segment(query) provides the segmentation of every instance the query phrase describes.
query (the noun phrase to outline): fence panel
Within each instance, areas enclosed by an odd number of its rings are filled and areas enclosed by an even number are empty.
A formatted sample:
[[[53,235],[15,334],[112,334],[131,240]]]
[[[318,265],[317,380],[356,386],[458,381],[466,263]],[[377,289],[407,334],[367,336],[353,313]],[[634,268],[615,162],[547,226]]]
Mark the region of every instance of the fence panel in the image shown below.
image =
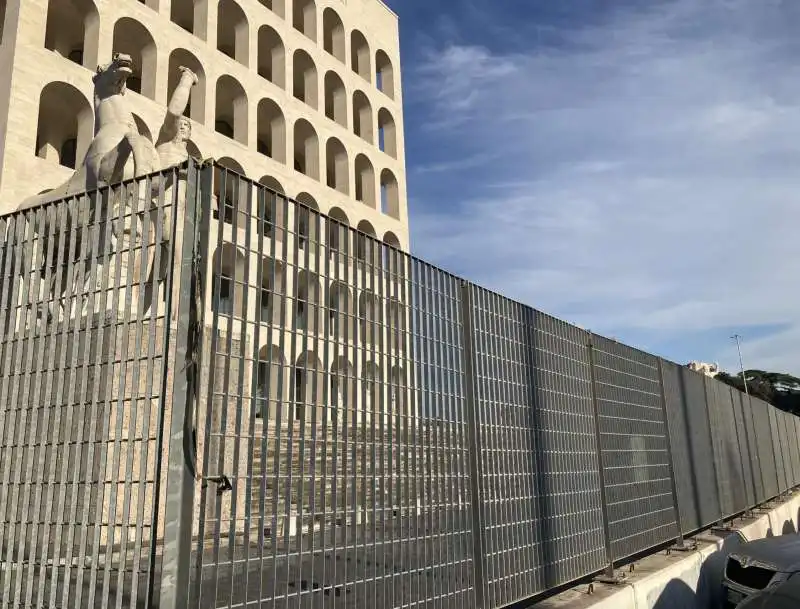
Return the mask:
[[[201,390],[197,420],[197,471],[206,481],[196,484],[193,526],[195,539],[189,600],[190,607],[217,608],[276,602],[305,607],[459,607],[475,605],[468,428],[464,383],[460,281],[348,227],[343,210],[334,209],[328,217],[219,167],[214,170],[214,197],[204,197],[205,285]]]
[[[778,427],[778,437],[780,441],[780,457],[783,464],[783,476],[780,480],[781,488],[781,492],[788,490],[791,484],[792,472],[791,452],[789,452],[789,437],[786,432],[786,413],[778,408],[772,408],[775,412],[775,421]]]
[[[790,442],[793,452],[794,469],[795,475],[794,482],[794,486],[800,485],[800,418],[796,415],[792,413],[790,416],[789,432],[791,436]]]
[[[749,416],[745,409],[743,402],[744,394],[735,389],[731,388],[731,396],[733,401],[736,435],[739,448],[739,453],[737,457],[741,463],[743,480],[745,509],[754,506],[756,502],[756,496],[754,475],[752,453],[753,449],[749,435],[748,428],[748,422]]]
[[[778,424],[778,419],[776,409],[765,402],[765,406],[768,414],[769,427],[771,436],[772,455],[775,466],[775,482],[773,488],[773,492],[769,497],[774,497],[782,492],[785,479],[783,458],[781,448],[781,442]]]
[[[614,560],[620,560],[676,537],[677,527],[666,435],[667,431],[656,358],[627,346],[599,336],[592,336],[593,365],[600,432],[601,465],[603,469],[611,547]]]
[[[485,534],[486,606],[493,607],[508,604],[602,569],[606,560],[588,352],[588,334],[574,327],[476,286],[470,286],[475,366],[477,428],[483,521],[481,527]]]
[[[733,406],[729,386],[711,378],[706,378],[706,388],[709,399],[709,415],[711,424],[712,444],[714,451],[714,463],[720,495],[720,502],[723,516],[728,516],[746,509],[740,453],[736,433]]]
[[[165,472],[162,463],[162,428],[171,386],[165,370],[171,367],[169,317],[173,286],[178,192],[185,188],[177,169],[14,214],[0,220],[0,237],[5,231],[0,292],[0,493],[0,606],[126,606],[149,607],[157,595],[163,532],[163,511],[157,500]]]
[[[755,504],[762,503],[766,497],[766,491],[764,483],[765,477],[763,468],[764,464],[761,457],[763,452],[762,444],[764,439],[759,435],[759,427],[757,423],[758,416],[757,407],[754,400],[748,395],[742,396],[743,410],[748,441],[751,447],[751,458],[754,480],[755,500]]]
[[[770,423],[769,404],[758,398],[751,398],[756,429],[759,446],[759,455],[762,466],[764,493],[763,502],[777,495],[777,471],[773,446],[773,437]]]
[[[662,360],[663,379],[667,417],[677,497],[681,531],[686,532],[701,528],[700,510],[702,490],[695,471],[699,457],[695,453],[699,445],[692,434],[692,428],[690,424],[691,410],[703,405],[691,404],[688,399],[682,369],[676,364]]]

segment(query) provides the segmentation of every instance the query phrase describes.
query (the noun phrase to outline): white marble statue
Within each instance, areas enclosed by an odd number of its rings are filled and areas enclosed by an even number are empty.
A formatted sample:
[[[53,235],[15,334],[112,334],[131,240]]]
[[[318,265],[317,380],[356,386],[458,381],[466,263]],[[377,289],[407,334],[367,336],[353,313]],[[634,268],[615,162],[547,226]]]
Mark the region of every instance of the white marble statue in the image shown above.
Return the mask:
[[[46,193],[28,198],[17,209],[26,209],[48,201],[54,201],[74,194],[93,190],[101,186],[148,174],[185,161],[188,157],[186,146],[191,131],[190,120],[182,116],[187,106],[192,88],[198,81],[197,77],[189,68],[181,67],[181,78],[167,108],[167,113],[156,144],[139,133],[125,96],[127,79],[133,72],[133,63],[130,56],[117,52],[110,63],[104,66],[99,66],[93,79],[94,95],[95,133],[82,164],[67,181]]]

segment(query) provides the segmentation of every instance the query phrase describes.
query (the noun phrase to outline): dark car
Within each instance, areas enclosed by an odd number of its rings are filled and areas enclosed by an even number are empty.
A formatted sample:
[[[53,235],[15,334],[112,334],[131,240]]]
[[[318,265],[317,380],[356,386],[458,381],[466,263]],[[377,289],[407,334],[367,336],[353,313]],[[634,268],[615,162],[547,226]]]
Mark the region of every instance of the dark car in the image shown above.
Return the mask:
[[[797,609],[800,605],[800,577],[795,576],[780,584],[771,586],[750,596],[736,607],[736,609]]]
[[[791,534],[775,537],[770,537],[745,543],[728,556],[723,581],[723,591],[727,609],[734,609],[751,596],[762,591],[775,589],[791,579],[794,583],[793,575],[800,573],[800,536]],[[800,604],[794,604],[793,607],[800,607]]]

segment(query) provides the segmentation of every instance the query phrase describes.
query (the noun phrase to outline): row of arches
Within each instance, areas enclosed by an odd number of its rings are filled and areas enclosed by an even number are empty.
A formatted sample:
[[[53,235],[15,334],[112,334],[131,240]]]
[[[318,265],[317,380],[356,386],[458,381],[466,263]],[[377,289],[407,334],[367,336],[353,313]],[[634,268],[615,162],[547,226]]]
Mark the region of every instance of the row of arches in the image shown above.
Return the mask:
[[[332,280],[327,286],[327,294],[322,288],[327,282],[315,272],[303,269],[298,270],[294,286],[289,290],[287,278],[295,273],[282,262],[263,257],[257,279],[248,294],[246,312],[245,295],[247,276],[246,261],[243,253],[231,244],[223,244],[214,254],[211,293],[211,309],[220,315],[247,320],[274,328],[297,330],[346,344],[354,340],[397,353],[406,350],[407,330],[407,309],[397,297],[383,298],[371,289],[357,289],[340,280]]]
[[[257,417],[273,419],[277,417],[278,404],[287,404],[291,398],[295,405],[289,412],[294,420],[310,419],[307,407],[330,407],[334,421],[340,409],[357,410],[379,415],[386,413],[405,413],[405,395],[409,390],[405,369],[398,364],[385,370],[377,363],[370,361],[363,365],[360,374],[356,375],[355,367],[346,356],[335,356],[327,371],[319,354],[313,351],[306,351],[289,364],[278,346],[271,343],[261,347],[255,367],[256,395],[259,411]],[[286,417],[287,409],[282,407],[282,418]]]
[[[247,207],[250,201],[245,188],[249,183],[234,174],[244,175],[242,167],[230,157],[219,159],[214,182],[214,194],[217,198],[218,206],[214,216],[218,219],[222,214],[224,222],[231,224],[236,213],[240,216],[239,226],[243,225],[241,221],[252,212]],[[328,213],[328,233],[325,237],[327,246],[333,250],[353,253],[357,258],[365,260],[370,239],[378,240],[378,236],[371,222],[362,219],[356,227],[357,238],[351,248],[351,224],[346,212],[339,207],[332,207]],[[309,215],[320,213],[319,205],[314,197],[305,191],[295,197],[296,204],[288,203],[295,211],[295,231],[299,239],[301,249],[307,242],[318,243],[321,237],[313,233],[317,224]],[[260,196],[257,192],[251,199],[257,202],[258,208],[255,212],[265,234],[276,226],[283,229],[278,236],[287,230],[287,221],[285,217],[284,200],[271,196],[268,191]],[[287,195],[283,185],[274,176],[266,175],[259,178],[259,184],[280,195]],[[391,231],[386,231],[381,241],[392,248],[401,249],[400,239]],[[224,176],[221,168],[232,171]]]
[[[292,127],[292,151],[290,156],[286,124],[282,109],[271,99],[262,99],[257,106],[257,130],[256,147],[259,152],[282,164],[291,163],[295,170],[317,180],[346,195],[351,195],[350,177],[351,167],[347,149],[338,138],[329,138],[324,145],[324,165],[320,162],[321,154],[319,138],[313,125],[306,119],[298,119]],[[46,84],[40,94],[35,155],[74,169],[85,153],[93,135],[93,113],[91,105],[82,92],[70,84],[58,81]],[[353,198],[398,219],[400,215],[399,187],[396,176],[388,167],[377,173],[371,160],[361,152],[353,159],[354,185]],[[247,106],[223,84],[219,91],[217,131],[234,139],[247,123]],[[242,165],[232,159],[220,159],[221,163],[230,169],[244,175]],[[153,139],[143,121],[136,117],[140,133]],[[199,158],[199,152],[195,148],[191,155]],[[194,105],[189,111],[198,111]],[[223,76],[220,81],[231,77]]]
[[[320,103],[320,85],[316,65],[307,51],[297,50],[292,57],[293,76],[292,89],[293,96],[315,110],[322,110],[326,116],[346,129],[352,127],[352,131],[366,142],[377,145],[379,149],[394,158],[398,158],[397,131],[393,115],[387,107],[380,107],[375,117],[369,97],[359,89],[348,95],[343,79],[335,71],[328,71],[324,76],[322,85],[324,102]],[[134,63],[134,72],[128,79],[128,88],[152,99],[156,98],[157,49],[155,40],[141,23],[130,17],[122,17],[114,24],[113,49],[130,55]],[[215,130],[245,145],[249,145],[248,96],[243,86],[231,75],[225,74],[216,81],[214,95],[214,111]],[[201,124],[206,120],[206,76],[202,64],[195,55],[186,49],[178,48],[171,52],[168,62],[168,98],[180,82],[180,66],[187,66],[197,74],[199,81],[185,114]],[[270,29],[263,44],[272,53],[267,62],[259,66],[259,73],[285,87],[285,69],[282,45],[276,32]],[[272,146],[277,152],[276,161],[285,162],[285,153],[276,146]],[[261,141],[262,129],[259,121],[256,146]],[[262,99],[256,110],[261,118]],[[374,134],[377,128],[377,143]]]
[[[216,42],[218,51],[247,67],[254,67],[260,75],[285,89],[286,57],[285,45],[282,38],[274,28],[264,23],[257,31],[256,59],[252,62],[250,55],[250,26],[247,15],[236,0],[219,0],[216,24]],[[49,0],[46,26],[45,47],[91,69],[97,61],[99,15],[93,0]],[[355,29],[350,33],[348,45],[342,20],[334,8],[328,7],[323,10],[323,50],[346,64],[349,49],[351,69],[390,98],[395,99],[395,81],[393,65],[389,55],[382,49],[372,52],[366,37],[360,30]],[[147,62],[150,54],[154,63],[156,45],[146,27],[132,17],[121,17],[114,26],[114,49],[133,55],[137,67]],[[204,38],[207,27],[207,0],[171,0],[170,19],[183,29]],[[293,27],[313,41],[317,41],[317,8],[314,0],[294,0],[292,14]],[[260,0],[263,4],[278,14],[284,16],[283,0]],[[149,79],[154,79],[155,69],[145,69]],[[143,92],[151,88],[143,82]]]
[[[354,199],[397,220],[401,217],[399,185],[396,176],[388,167],[377,174],[371,161],[366,155],[360,153],[355,156],[353,164],[354,180]],[[299,119],[294,126],[294,169],[316,180],[321,180],[319,139],[312,125],[304,119]],[[328,187],[350,197],[350,160],[345,146],[336,138],[330,138],[325,142],[324,167],[324,179]],[[224,194],[219,176],[215,182],[215,195],[231,212],[224,215],[224,222],[233,223],[232,214],[234,210],[247,215],[247,199],[244,192],[236,193],[237,179],[228,176]],[[217,161],[220,166],[242,176],[246,175],[242,164],[229,157],[223,157]],[[261,184],[281,194],[286,195],[285,189],[277,178],[267,175],[258,179]],[[299,202],[306,204],[313,202],[312,209],[320,210],[316,202],[307,192],[297,196]],[[272,132],[271,136],[281,142],[285,135],[281,129]],[[271,145],[275,139],[269,139],[270,144],[263,144],[264,149]]]

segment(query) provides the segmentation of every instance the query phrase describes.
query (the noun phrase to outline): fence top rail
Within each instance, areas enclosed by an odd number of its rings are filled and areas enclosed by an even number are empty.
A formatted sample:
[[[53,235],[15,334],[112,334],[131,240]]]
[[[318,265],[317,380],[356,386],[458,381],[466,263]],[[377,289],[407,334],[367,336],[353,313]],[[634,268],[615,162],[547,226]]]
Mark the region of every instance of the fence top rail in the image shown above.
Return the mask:
[[[13,209],[0,214],[0,218],[7,220],[14,217],[21,217],[28,213],[42,209],[46,209],[79,199],[88,198],[116,189],[122,189],[134,184],[145,182],[171,173],[184,171],[188,169],[191,159],[187,161],[117,182],[101,184],[94,188],[83,191],[77,191],[61,197],[47,198],[45,192],[42,200],[31,203],[26,200],[22,201]]]

